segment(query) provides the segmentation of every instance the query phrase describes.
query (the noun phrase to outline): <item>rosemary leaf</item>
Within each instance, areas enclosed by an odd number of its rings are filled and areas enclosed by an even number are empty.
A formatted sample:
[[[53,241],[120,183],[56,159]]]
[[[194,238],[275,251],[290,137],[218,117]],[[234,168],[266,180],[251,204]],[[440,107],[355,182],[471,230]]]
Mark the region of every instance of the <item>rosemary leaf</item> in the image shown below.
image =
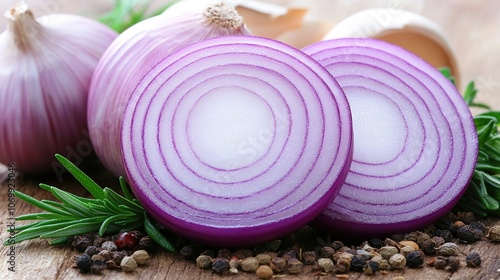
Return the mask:
[[[173,253],[174,249],[174,248],[170,242],[162,235],[160,231],[156,228],[147,215],[144,215],[144,225],[146,233],[149,235],[152,240],[153,240],[165,249]]]
[[[94,181],[82,171],[78,168],[70,161],[62,156],[56,153],[55,157],[74,177],[76,179],[81,183],[81,185],[85,187],[94,198],[99,199],[104,199],[103,189]]]
[[[71,214],[68,212],[55,207],[47,203],[40,201],[39,201],[32,197],[23,193],[18,191],[13,191],[14,195],[24,201],[36,207],[49,212],[70,216]]]

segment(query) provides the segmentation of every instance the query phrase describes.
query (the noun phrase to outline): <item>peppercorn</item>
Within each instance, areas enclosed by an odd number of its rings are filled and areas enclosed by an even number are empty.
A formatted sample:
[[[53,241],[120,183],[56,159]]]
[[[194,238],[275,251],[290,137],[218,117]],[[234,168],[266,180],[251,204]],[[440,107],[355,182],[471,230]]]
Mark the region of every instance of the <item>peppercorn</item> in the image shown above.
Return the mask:
[[[119,235],[114,242],[117,247],[118,250],[134,250],[138,244],[138,240],[136,236],[129,232],[124,232],[120,234]]]
[[[248,257],[244,259],[243,259],[240,264],[242,270],[246,272],[255,272],[259,266],[259,261],[254,257]]]
[[[90,255],[84,254],[78,257],[76,261],[76,266],[82,273],[86,273],[91,271],[91,267],[92,263]]]
[[[99,274],[103,272],[106,268],[107,267],[106,263],[102,260],[93,260],[91,267],[91,272],[94,274]],[[94,255],[97,256],[99,255]]]
[[[339,273],[345,273],[349,272],[351,264],[351,260],[346,258],[339,258],[336,263],[335,270]]]
[[[448,242],[443,244],[437,248],[437,255],[444,256],[458,256],[460,252],[457,244],[450,242]]]
[[[380,247],[384,246],[384,242],[379,238],[371,238],[373,239],[369,239],[368,241],[370,245],[371,246],[377,249],[382,248]]]
[[[113,252],[106,250],[102,250],[97,254],[103,257],[104,261],[107,261],[113,259]]]
[[[500,225],[496,225],[492,227],[488,230],[487,238],[494,242],[500,242]]]
[[[435,259],[433,264],[436,269],[445,269],[448,264],[448,257],[443,256],[439,256]]]
[[[84,254],[86,254],[91,257],[96,254],[98,253],[98,248],[96,246],[90,245],[92,246],[89,246],[85,249]]]
[[[391,256],[388,261],[392,269],[401,269],[405,267],[406,265],[406,259],[403,255],[398,253]]]
[[[445,269],[450,271],[455,272],[460,268],[460,261],[458,257],[454,256],[450,256],[448,259],[448,264]]]
[[[115,263],[114,260],[110,260],[105,262],[108,269],[118,269],[121,267]]]
[[[293,258],[297,258],[297,253],[293,250],[288,250],[283,253],[282,254],[282,258],[283,258],[288,261],[289,260]]]
[[[287,262],[287,269],[290,274],[298,274],[302,271],[303,265],[303,263],[299,260],[296,258],[290,258]]]
[[[368,244],[364,244],[362,248],[362,250],[367,252],[369,253],[373,253],[375,250],[376,249],[372,247]]]
[[[191,260],[195,258],[197,255],[197,253],[193,245],[184,245],[179,252],[182,257],[187,260]]]
[[[232,253],[229,249],[223,248],[225,249],[220,249],[217,253],[217,258],[221,258],[225,259],[229,261],[229,260],[233,254]]]
[[[457,234],[456,234],[460,241],[467,243],[472,243],[476,241],[477,240],[482,238],[482,232],[479,230],[474,228],[469,225],[464,225],[457,230]]]
[[[256,274],[259,279],[269,279],[273,277],[273,270],[267,265],[262,265],[257,269]]]
[[[143,236],[144,238],[144,234],[141,231],[137,230],[133,230],[129,232],[129,233],[133,235],[138,239],[136,240],[140,240]]]
[[[379,263],[374,261],[367,261],[364,266],[363,268],[363,272],[367,275],[372,275],[376,273],[379,269]]]
[[[306,251],[302,253],[302,258],[305,265],[313,265],[316,261],[316,253],[313,251]]]
[[[94,234],[93,239],[93,243],[92,245],[97,247],[101,247],[102,243],[107,240],[105,240],[105,239],[97,234]]]
[[[75,236],[73,237],[73,241],[71,245],[76,249],[81,252],[84,252],[87,247],[93,245],[93,240],[92,240],[86,235],[84,236]]]
[[[448,230],[442,230],[438,232],[437,235],[438,236],[443,238],[445,242],[452,242],[454,237],[450,231]]]
[[[482,234],[486,234],[487,232],[487,228],[485,224],[479,221],[474,221],[469,224],[469,225],[474,228],[477,229],[482,230],[480,231],[484,233]]]
[[[285,271],[287,265],[287,261],[284,259],[280,257],[275,257],[271,259],[271,267],[273,271],[273,272],[278,273]]]
[[[386,238],[384,241],[385,246],[399,247],[398,246],[398,242],[389,238]],[[380,250],[382,248],[381,246]]]
[[[224,258],[217,258],[212,264],[212,271],[218,274],[222,274],[227,271],[229,270],[229,260]]]
[[[457,219],[462,221],[466,224],[469,224],[476,220],[476,219],[475,215],[471,212],[459,212],[457,216]]]
[[[406,262],[409,268],[416,268],[421,267],[424,263],[425,259],[425,255],[422,251],[418,250],[418,251],[409,252],[406,258]]]
[[[411,251],[415,251],[414,247],[410,246],[404,246],[406,247],[402,247],[400,250],[400,254],[401,254],[406,257],[408,253],[413,252]]]
[[[148,236],[144,236],[139,240],[138,247],[136,247],[140,250],[145,250],[149,252],[151,252],[153,248],[155,248],[156,243]]]
[[[412,232],[411,232],[405,235],[404,238],[406,240],[417,242],[417,240],[420,234],[419,232],[414,231]]]
[[[390,265],[388,261],[389,260],[383,259],[381,261],[380,259],[379,266],[379,270],[386,270],[390,269]]]
[[[105,241],[101,246],[101,250],[105,250],[111,252],[113,252],[117,250],[117,248],[116,244],[112,241]]]
[[[135,271],[135,270],[137,267],[138,266],[136,262],[132,257],[126,256],[125,256],[120,263],[120,266],[124,272],[130,272]]]
[[[327,272],[327,273],[333,270],[334,266],[332,259],[328,258],[321,258],[317,260],[318,266],[323,272]]]
[[[135,260],[138,265],[146,265],[149,260],[149,254],[144,250],[137,250],[132,254],[132,258]]]
[[[401,248],[406,246],[410,246],[414,248],[415,250],[419,250],[420,249],[418,244],[416,242],[408,240],[404,240],[399,242],[398,247],[402,247]]]
[[[249,249],[239,249],[233,253],[233,256],[235,256],[239,259],[244,259],[248,257],[253,257],[254,255],[253,251]]]
[[[209,257],[215,258],[215,255],[213,251],[211,250],[206,250],[202,252],[201,251],[200,255],[211,256]]]
[[[335,253],[335,249],[329,246],[325,246],[321,248],[319,252],[319,256],[322,258],[329,258]]]
[[[365,260],[369,260],[374,255],[364,250],[357,250],[356,253],[356,255],[363,257]]]
[[[96,261],[94,260],[99,260],[104,262],[105,260],[103,256],[98,254],[94,254],[91,258],[92,262]]]
[[[432,239],[431,238],[428,234],[424,233],[419,233],[418,237],[417,238],[416,242],[421,248],[423,244],[426,240]]]
[[[472,267],[477,267],[481,265],[481,259],[480,255],[476,252],[470,252],[466,257],[466,262],[467,266]]]
[[[365,257],[358,255],[356,255],[352,257],[350,268],[351,266],[351,270],[355,271],[362,272],[365,264],[367,260]]]
[[[331,247],[336,251],[341,250],[343,248],[344,244],[340,241],[335,241],[329,246]]]
[[[211,257],[207,255],[201,255],[197,257],[196,262],[197,266],[202,269],[210,269],[212,266],[212,257]]]
[[[384,259],[388,259],[395,254],[397,254],[399,251],[397,247],[393,246],[384,246],[378,250],[378,252]]]
[[[117,251],[113,252],[113,262],[118,265],[120,264],[124,257],[128,256],[127,251],[123,250],[119,251]]]

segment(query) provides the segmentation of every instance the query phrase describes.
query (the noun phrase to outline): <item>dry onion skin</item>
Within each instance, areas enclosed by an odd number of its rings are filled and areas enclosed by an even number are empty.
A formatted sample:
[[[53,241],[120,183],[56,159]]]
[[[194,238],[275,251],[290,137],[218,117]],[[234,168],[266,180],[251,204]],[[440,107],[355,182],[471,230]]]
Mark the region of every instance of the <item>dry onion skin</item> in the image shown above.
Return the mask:
[[[308,223],[332,201],[344,181],[352,156],[352,127],[349,106],[342,90],[333,78],[322,66],[299,50],[274,40],[250,36],[230,36],[206,40],[186,47],[160,61],[144,78],[133,93],[124,113],[122,132],[122,150],[128,179],[134,193],[149,214],[166,227],[181,235],[199,242],[224,246],[241,246],[260,243],[278,238]]]
[[[329,231],[351,236],[365,236],[380,235],[417,229],[433,222],[449,211],[465,191],[475,166],[478,150],[478,142],[473,119],[467,105],[453,84],[433,67],[417,56],[399,47],[379,40],[350,38],[324,41],[306,47],[304,51],[326,67],[339,83],[347,95],[352,112],[354,139],[354,153],[351,169],[338,196],[315,221],[316,225]]]
[[[26,4],[20,4],[5,14],[8,20],[8,29],[0,35],[0,64],[2,68],[0,72],[0,111],[2,115],[0,119],[0,162],[6,164],[14,162],[17,170],[26,173],[42,173],[50,171],[56,153],[66,154],[70,148],[76,150],[80,141],[87,141],[86,108],[88,92],[92,75],[99,60],[107,48],[116,37],[116,33],[108,27],[94,20],[76,15],[62,14],[53,14],[35,18]]]
[[[93,77],[88,100],[88,123],[90,137],[96,153],[104,166],[117,176],[123,176],[125,173],[120,152],[120,127],[124,109],[131,94],[145,73],[151,69],[160,59],[177,50],[192,43],[214,37],[232,35],[250,35],[232,4],[219,0],[201,4],[197,1],[181,1],[171,7],[163,14],[143,21],[126,30],[116,39],[103,56],[97,67]]]

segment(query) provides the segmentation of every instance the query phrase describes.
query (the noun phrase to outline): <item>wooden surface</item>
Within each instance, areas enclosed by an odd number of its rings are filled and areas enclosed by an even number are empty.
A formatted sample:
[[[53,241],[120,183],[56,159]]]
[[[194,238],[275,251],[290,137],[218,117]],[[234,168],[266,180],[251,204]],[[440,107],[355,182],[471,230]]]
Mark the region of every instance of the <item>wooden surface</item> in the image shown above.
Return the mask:
[[[500,1],[484,0],[397,1],[381,0],[332,0],[300,1],[274,0],[281,4],[306,3],[311,9],[310,16],[334,22],[338,22],[353,12],[367,8],[382,7],[397,4],[406,9],[421,13],[441,25],[457,55],[464,88],[466,81],[475,80],[479,90],[478,101],[487,102],[496,109],[500,109],[500,60],[498,52],[500,48],[500,37],[497,33],[500,22]],[[139,268],[137,272],[126,274],[122,272],[107,271],[101,276],[80,275],[77,270],[71,268],[71,258],[78,253],[66,246],[50,246],[42,239],[19,244],[16,249],[15,272],[8,271],[8,247],[0,246],[0,279],[218,279],[222,277],[197,269],[193,263],[182,260],[176,254],[162,253],[154,255],[149,266],[143,268]],[[483,265],[477,269],[463,268],[454,273],[427,267],[419,269],[407,269],[400,271],[391,271],[386,275],[378,274],[372,278],[358,273],[351,273],[349,279],[392,279],[397,276],[403,276],[407,279],[500,279],[500,244],[493,244],[485,240],[470,245],[461,245],[461,253],[464,255],[471,251],[478,251],[483,258]],[[25,1],[33,4],[34,10],[41,13],[45,11],[70,12],[91,15],[101,12],[110,6],[110,1]],[[53,176],[49,175],[44,177],[27,177],[21,176],[16,179],[16,188],[39,199],[53,199],[36,187],[38,183],[48,183],[83,195],[84,191],[67,175],[61,181]],[[91,159],[85,158],[85,169],[101,184],[108,186],[116,186],[116,180]],[[9,216],[7,205],[7,185],[2,183],[0,191],[0,239],[5,240],[8,235],[6,230]],[[36,211],[36,209],[17,200],[15,207],[15,215],[19,215]],[[306,272],[296,276],[288,276],[284,279],[333,279],[331,275],[327,277],[315,277]],[[241,273],[236,276],[222,276],[226,279],[256,279],[256,275]],[[0,11],[7,10],[15,1],[1,1]],[[500,224],[500,219],[487,220],[489,225]],[[2,18],[0,22],[0,30],[4,29],[6,21]]]

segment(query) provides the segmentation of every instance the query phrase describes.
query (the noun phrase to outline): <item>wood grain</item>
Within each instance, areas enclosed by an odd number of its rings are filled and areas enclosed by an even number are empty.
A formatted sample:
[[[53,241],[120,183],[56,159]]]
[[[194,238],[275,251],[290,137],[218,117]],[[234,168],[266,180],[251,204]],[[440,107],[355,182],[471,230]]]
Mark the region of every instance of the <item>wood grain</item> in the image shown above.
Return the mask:
[[[499,63],[500,37],[497,33],[500,22],[500,1],[482,0],[400,1],[378,0],[319,0],[311,1],[275,0],[274,2],[285,4],[296,3],[308,5],[311,9],[310,16],[334,22],[338,22],[352,13],[366,8],[383,7],[396,3],[407,9],[418,12],[440,24],[443,28],[457,54],[464,87],[467,81],[475,80],[479,91],[478,100],[492,105],[496,109],[500,109],[500,70]],[[141,267],[134,273],[126,273],[119,271],[106,271],[100,276],[82,275],[75,269],[71,267],[71,258],[79,253],[66,246],[50,246],[43,240],[33,240],[16,246],[16,273],[8,270],[8,247],[0,246],[0,279],[220,279],[221,277],[210,272],[197,269],[193,263],[180,259],[178,255],[164,252],[153,255],[149,266]],[[476,251],[484,258],[481,268],[470,268],[464,267],[454,273],[429,267],[418,269],[406,269],[399,271],[389,271],[386,275],[379,273],[374,276],[366,276],[360,273],[351,273],[349,279],[392,279],[397,276],[402,276],[406,279],[451,279],[456,280],[465,279],[500,279],[500,244],[494,244],[485,239],[470,245],[461,245],[462,260],[469,251]],[[52,3],[52,10],[59,12],[72,12],[88,15],[98,14],[110,7],[110,2],[93,0],[89,1],[69,1],[50,0],[46,1],[25,1],[33,4],[34,11],[42,12],[49,9],[46,3]],[[62,181],[50,176],[43,177],[20,177],[16,179],[16,188],[39,199],[53,199],[47,194],[36,187],[38,183],[48,183],[85,196],[84,190],[72,178],[65,176]],[[117,180],[108,173],[93,159],[86,159],[85,170],[102,185],[116,186]],[[8,222],[7,195],[8,189],[7,184],[2,184],[0,191],[0,240],[6,240],[8,236],[6,229]],[[295,276],[286,275],[285,279],[335,279],[334,275],[314,277],[309,271]],[[16,215],[35,212],[35,208],[18,201],[15,208]],[[223,279],[257,279],[253,274],[241,273],[237,275],[223,275]],[[0,11],[5,11],[12,3],[1,1]],[[488,220],[489,225],[500,224],[500,218]],[[0,21],[0,30],[5,29],[5,21],[2,17]]]

